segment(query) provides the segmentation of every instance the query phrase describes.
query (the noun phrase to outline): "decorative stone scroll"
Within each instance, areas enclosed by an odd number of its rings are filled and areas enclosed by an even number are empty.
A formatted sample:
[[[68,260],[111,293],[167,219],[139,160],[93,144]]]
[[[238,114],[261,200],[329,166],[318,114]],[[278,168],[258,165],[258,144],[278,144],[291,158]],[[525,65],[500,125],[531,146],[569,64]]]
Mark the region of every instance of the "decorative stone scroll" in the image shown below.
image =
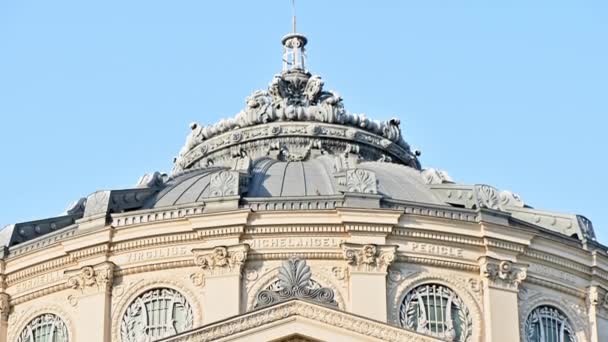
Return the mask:
[[[480,263],[480,274],[489,281],[491,286],[515,290],[517,290],[519,285],[527,277],[527,267],[523,265],[514,263],[507,260],[499,260],[487,257],[483,257],[479,259]]]
[[[216,275],[220,275],[230,273],[240,273],[242,267],[247,257],[247,254],[249,250],[249,245],[245,244],[239,244],[241,245],[227,246],[219,246],[211,248],[199,249],[193,249],[192,251],[195,256],[195,263],[200,266],[205,275],[211,276]]]
[[[259,308],[267,306],[293,298],[305,299],[317,302],[324,305],[333,306],[339,306],[334,298],[334,293],[332,289],[323,287],[315,281],[311,279],[312,275],[310,268],[305,261],[297,258],[292,258],[283,262],[279,270],[278,281],[270,285],[267,289],[263,290],[257,294],[255,308]]]
[[[98,290],[107,290],[109,286],[111,286],[113,278],[113,263],[104,263],[96,266],[85,266],[78,270],[74,271],[66,272],[67,275],[72,274],[67,281],[67,287],[77,290],[84,291],[90,288]]]
[[[395,255],[397,246],[393,245],[377,245],[371,244],[363,245],[348,243],[342,244],[344,258],[353,271],[372,272],[387,272],[389,266],[395,259]]]

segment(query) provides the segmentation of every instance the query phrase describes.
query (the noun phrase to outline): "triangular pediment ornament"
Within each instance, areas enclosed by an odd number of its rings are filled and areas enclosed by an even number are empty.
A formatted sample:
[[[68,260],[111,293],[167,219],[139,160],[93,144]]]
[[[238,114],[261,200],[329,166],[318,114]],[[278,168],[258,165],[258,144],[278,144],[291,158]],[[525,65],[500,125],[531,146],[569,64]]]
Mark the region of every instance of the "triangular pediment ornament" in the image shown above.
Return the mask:
[[[284,341],[295,335],[301,335],[313,341],[381,341],[438,342],[443,340],[356,315],[316,303],[301,299],[292,299],[287,301],[278,303],[188,331],[160,341],[170,342],[215,341],[230,337],[230,341]]]
[[[279,270],[277,281],[271,284],[269,288],[263,290],[257,294],[255,308],[259,308],[267,306],[294,298],[304,299],[316,302],[325,305],[337,307],[338,305],[334,298],[335,296],[333,290],[329,288],[323,287],[312,279],[312,272],[304,259],[292,258],[283,262]]]

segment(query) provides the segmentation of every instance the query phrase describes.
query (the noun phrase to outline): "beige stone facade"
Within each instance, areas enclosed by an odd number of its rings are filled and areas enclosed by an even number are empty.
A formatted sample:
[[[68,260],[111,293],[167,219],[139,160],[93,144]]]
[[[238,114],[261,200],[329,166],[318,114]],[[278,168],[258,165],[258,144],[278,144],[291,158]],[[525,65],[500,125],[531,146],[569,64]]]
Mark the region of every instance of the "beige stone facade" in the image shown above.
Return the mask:
[[[552,304],[567,315],[579,341],[605,341],[608,337],[608,272],[608,258],[604,251],[580,248],[567,238],[540,232],[532,227],[510,225],[505,218],[490,210],[478,210],[468,221],[444,218],[460,211],[419,210],[407,215],[403,210],[339,208],[301,212],[238,210],[211,214],[184,215],[180,210],[148,214],[173,214],[175,218],[160,222],[136,223],[118,227],[110,225],[75,233],[58,243],[49,238],[39,241],[37,247],[12,250],[2,264],[4,283],[2,340],[15,341],[27,323],[41,313],[54,313],[65,321],[71,341],[121,341],[121,318],[134,298],[149,289],[163,287],[178,290],[192,306],[194,327],[205,327],[174,341],[199,340],[280,339],[296,332],[307,338],[323,340],[403,340],[404,335],[420,341],[435,340],[402,329],[399,321],[400,305],[409,290],[421,284],[440,284],[450,288],[462,299],[472,316],[472,341],[518,341],[524,332],[524,322],[529,312],[541,304]],[[280,262],[292,256],[307,260],[316,281],[334,291],[337,308],[296,300],[254,311],[255,295],[275,280]],[[218,246],[227,246],[229,263],[201,266],[201,254]],[[369,243],[377,248],[371,263],[347,258],[348,251],[360,252]],[[498,264],[498,273],[487,270]]]

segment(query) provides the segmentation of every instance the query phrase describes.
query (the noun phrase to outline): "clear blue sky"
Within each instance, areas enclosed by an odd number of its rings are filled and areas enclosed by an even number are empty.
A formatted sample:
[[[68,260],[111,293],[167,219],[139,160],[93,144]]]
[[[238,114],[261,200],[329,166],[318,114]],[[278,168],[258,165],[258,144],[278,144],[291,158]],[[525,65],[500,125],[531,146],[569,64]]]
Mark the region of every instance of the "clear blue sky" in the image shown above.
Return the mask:
[[[309,70],[322,75],[328,88],[341,92],[348,110],[384,120],[396,114],[401,120],[407,142],[423,151],[422,165],[446,170],[459,183],[485,183],[520,194],[525,201],[536,208],[583,214],[592,220],[602,243],[608,243],[607,183],[608,109],[608,8],[607,1],[320,1],[302,0],[297,4],[300,30],[309,37]],[[249,92],[265,87],[281,66],[280,36],[289,31],[291,10],[289,0],[257,1],[4,1],[0,2],[0,178],[2,182],[0,225],[60,214],[70,202],[99,189],[131,187],[145,171],[169,171],[193,120],[208,124],[240,111]]]

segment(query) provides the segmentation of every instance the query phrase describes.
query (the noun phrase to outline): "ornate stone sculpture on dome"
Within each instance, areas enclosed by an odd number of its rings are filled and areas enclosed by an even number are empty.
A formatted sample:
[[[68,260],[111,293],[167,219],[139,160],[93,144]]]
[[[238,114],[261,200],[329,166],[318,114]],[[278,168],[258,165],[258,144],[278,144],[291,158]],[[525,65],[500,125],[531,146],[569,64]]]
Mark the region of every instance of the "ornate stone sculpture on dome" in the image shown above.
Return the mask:
[[[290,128],[288,133],[281,132],[281,127],[275,125],[270,133],[272,139],[286,134],[292,136],[297,135],[302,136],[306,132],[313,135],[320,131],[335,131],[335,127],[328,127],[323,125],[336,125],[352,130],[348,133],[341,133],[340,140],[360,140],[366,144],[379,145],[383,149],[392,144],[393,156],[371,153],[376,160],[381,158],[385,161],[393,161],[419,168],[416,156],[402,137],[399,119],[394,118],[386,121],[372,120],[364,114],[354,114],[345,110],[341,96],[336,92],[324,90],[324,82],[320,76],[309,73],[305,66],[305,46],[308,40],[303,35],[292,33],[283,38],[284,53],[283,58],[284,64],[282,73],[278,74],[273,77],[266,90],[256,90],[246,98],[244,109],[231,118],[221,120],[214,124],[206,126],[196,123],[190,124],[191,131],[184,146],[175,160],[174,172],[179,172],[192,167],[214,165],[215,158],[193,165],[198,160],[225,147],[227,142],[243,144],[242,137],[247,128],[272,123],[308,123],[307,127]],[[255,139],[270,135],[261,130],[251,134],[248,143]],[[343,146],[339,145],[335,152],[343,150]],[[369,133],[373,135],[365,135],[360,133]]]
[[[401,134],[400,120],[395,118],[385,121],[372,120],[361,114],[350,113],[345,110],[340,95],[332,91],[323,91],[324,84],[320,76],[302,72],[289,72],[274,76],[267,91],[259,90],[252,93],[246,100],[246,107],[233,118],[223,119],[214,125],[204,126],[197,123],[191,124],[191,132],[184,147],[180,153],[180,157],[205,140],[212,138],[228,131],[276,121],[295,121],[318,122],[351,126],[363,129],[386,138],[404,148],[409,149],[409,145],[404,140]]]

